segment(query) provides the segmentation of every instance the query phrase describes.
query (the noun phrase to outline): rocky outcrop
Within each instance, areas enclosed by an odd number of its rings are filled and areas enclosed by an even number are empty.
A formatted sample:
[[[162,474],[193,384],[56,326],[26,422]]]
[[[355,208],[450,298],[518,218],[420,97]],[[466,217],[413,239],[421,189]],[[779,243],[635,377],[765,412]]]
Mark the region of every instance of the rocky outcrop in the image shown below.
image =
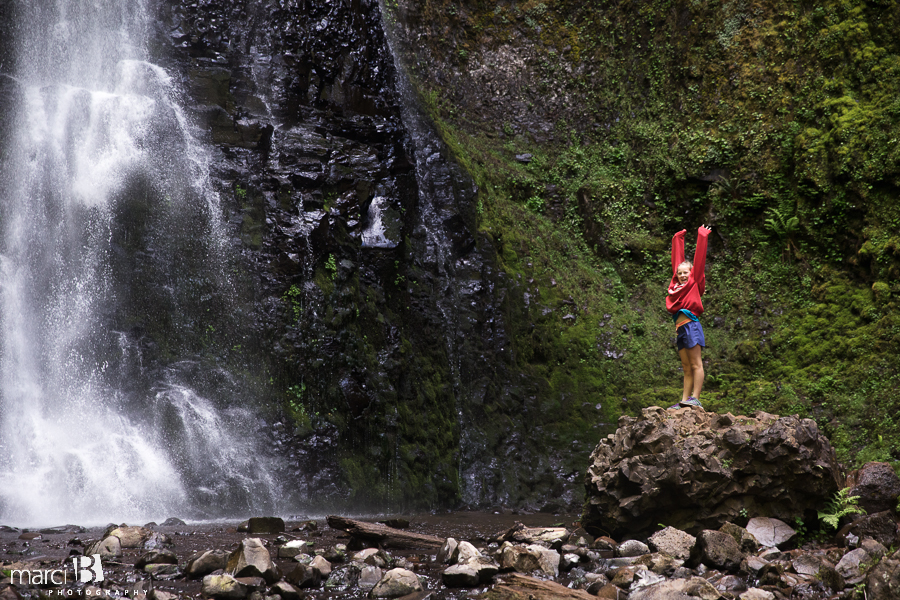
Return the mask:
[[[718,529],[726,521],[738,519],[742,513],[793,521],[795,517],[815,519],[815,512],[838,490],[843,479],[831,444],[820,432],[814,421],[793,416],[784,417],[758,412],[753,416],[720,415],[695,407],[673,410],[651,407],[643,410],[641,418],[621,417],[617,431],[601,441],[592,454],[585,482],[587,494],[582,523],[589,532],[610,532],[615,536],[649,534],[660,522],[691,533],[706,529]]]
[[[900,492],[900,478],[890,464],[881,462],[871,462],[850,473],[847,477],[845,486],[850,488],[849,496],[859,496],[858,504],[869,514],[890,510],[895,510]]]

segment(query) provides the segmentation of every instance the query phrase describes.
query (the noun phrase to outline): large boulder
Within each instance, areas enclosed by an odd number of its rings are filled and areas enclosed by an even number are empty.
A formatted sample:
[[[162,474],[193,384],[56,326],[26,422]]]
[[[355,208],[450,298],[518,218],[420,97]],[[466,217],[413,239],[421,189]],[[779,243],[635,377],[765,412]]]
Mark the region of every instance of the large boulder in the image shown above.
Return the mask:
[[[900,478],[889,463],[879,462],[871,462],[864,465],[858,470],[851,472],[846,478],[846,487],[850,488],[849,496],[859,496],[858,504],[869,513],[874,513],[896,509],[897,500],[900,495]]]
[[[600,442],[592,454],[585,482],[587,494],[582,523],[589,533],[606,533],[616,537],[648,535],[662,523],[693,534],[705,529],[719,529],[725,522],[737,520],[744,514],[777,518],[790,522],[797,518],[815,520],[816,510],[825,504],[841,486],[843,479],[834,449],[812,420],[796,416],[780,417],[759,411],[752,417],[707,412],[698,407],[676,410],[652,407],[643,409],[641,418],[620,417],[618,430]]]

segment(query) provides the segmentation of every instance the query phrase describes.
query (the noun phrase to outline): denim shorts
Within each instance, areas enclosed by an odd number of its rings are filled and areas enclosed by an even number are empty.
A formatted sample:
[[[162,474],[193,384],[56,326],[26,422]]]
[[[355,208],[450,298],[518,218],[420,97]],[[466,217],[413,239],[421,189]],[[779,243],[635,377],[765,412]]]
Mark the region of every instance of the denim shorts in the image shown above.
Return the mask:
[[[699,322],[691,321],[678,328],[677,333],[676,345],[679,351],[684,348],[691,348],[699,344],[701,347],[706,347],[704,334],[702,326]]]

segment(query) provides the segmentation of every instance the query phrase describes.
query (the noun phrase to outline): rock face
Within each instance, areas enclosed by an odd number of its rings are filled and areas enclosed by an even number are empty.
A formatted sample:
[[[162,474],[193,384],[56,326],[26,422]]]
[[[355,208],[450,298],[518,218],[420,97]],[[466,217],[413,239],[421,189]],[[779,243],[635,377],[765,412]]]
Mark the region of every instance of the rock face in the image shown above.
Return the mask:
[[[661,522],[691,533],[721,527],[726,521],[738,519],[741,511],[791,521],[796,517],[814,519],[816,509],[831,497],[843,481],[833,448],[812,420],[778,416],[760,412],[751,417],[709,413],[698,407],[671,411],[656,407],[643,409],[641,418],[621,417],[618,430],[601,441],[592,454],[585,482],[587,495],[582,522],[588,532],[610,532],[614,535],[649,533]]]

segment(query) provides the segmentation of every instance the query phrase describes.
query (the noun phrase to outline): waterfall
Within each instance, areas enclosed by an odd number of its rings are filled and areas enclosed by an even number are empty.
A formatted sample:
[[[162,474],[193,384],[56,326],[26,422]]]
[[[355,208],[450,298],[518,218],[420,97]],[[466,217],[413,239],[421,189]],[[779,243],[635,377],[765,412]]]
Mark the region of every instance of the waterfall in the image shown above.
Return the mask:
[[[253,432],[259,428],[250,408],[239,406],[241,387],[225,369],[206,366],[199,356],[222,336],[223,314],[234,314],[237,290],[230,277],[228,241],[216,193],[209,188],[207,150],[197,142],[179,101],[179,89],[163,68],[153,64],[146,45],[152,17],[143,0],[21,0],[15,4],[15,60],[0,65],[0,109],[7,114],[0,158],[0,501],[0,521],[27,524],[131,522],[173,516],[196,518],[246,514],[253,510],[273,510],[278,492]]]

